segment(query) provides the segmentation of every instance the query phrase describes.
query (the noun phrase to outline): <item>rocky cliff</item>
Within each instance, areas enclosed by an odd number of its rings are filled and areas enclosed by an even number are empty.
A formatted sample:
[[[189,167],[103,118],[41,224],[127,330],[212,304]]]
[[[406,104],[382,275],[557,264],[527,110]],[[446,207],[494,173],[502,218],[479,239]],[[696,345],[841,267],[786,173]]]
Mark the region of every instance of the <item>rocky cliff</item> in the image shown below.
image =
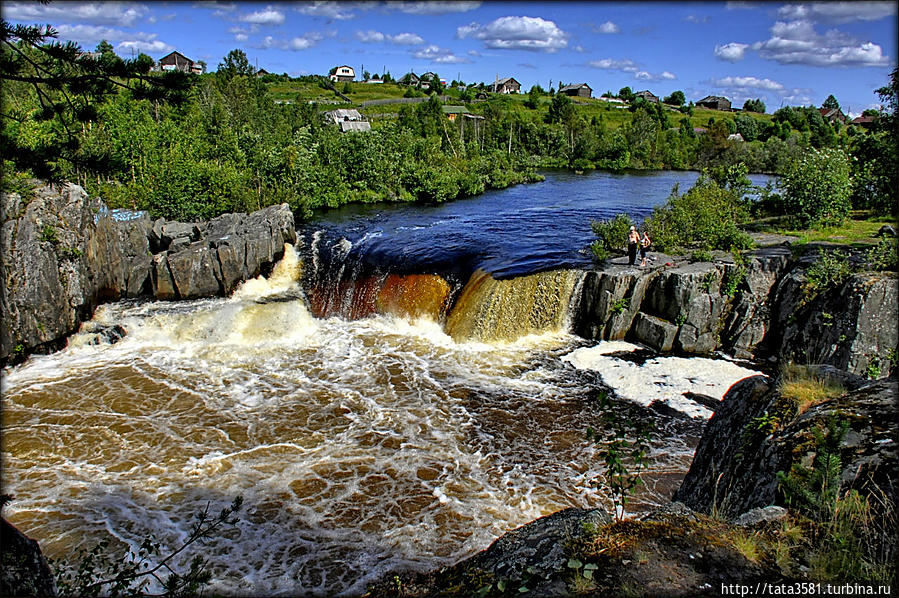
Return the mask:
[[[238,283],[268,270],[282,256],[284,244],[296,242],[293,214],[285,203],[248,214],[228,214],[204,223],[152,221],[144,214],[130,214],[125,217],[111,213],[99,199],[88,196],[82,188],[71,184],[59,187],[41,186],[30,197],[1,193],[2,227],[0,231],[0,304],[3,325],[0,329],[0,364],[19,359],[30,353],[56,349],[89,317],[99,302],[143,296],[165,299],[187,299],[229,294]]]
[[[738,265],[728,254],[720,254],[714,262],[691,263],[682,258],[660,255],[656,265],[641,269],[614,263],[587,273],[574,322],[575,332],[583,337],[604,340],[632,340],[662,352],[673,351],[688,354],[706,354],[719,351],[744,359],[831,365],[854,373],[886,376],[896,365],[896,350],[899,343],[899,280],[895,272],[858,273],[839,286],[808,300],[802,292],[807,270],[825,246],[810,246],[795,251],[785,244],[750,251]]]

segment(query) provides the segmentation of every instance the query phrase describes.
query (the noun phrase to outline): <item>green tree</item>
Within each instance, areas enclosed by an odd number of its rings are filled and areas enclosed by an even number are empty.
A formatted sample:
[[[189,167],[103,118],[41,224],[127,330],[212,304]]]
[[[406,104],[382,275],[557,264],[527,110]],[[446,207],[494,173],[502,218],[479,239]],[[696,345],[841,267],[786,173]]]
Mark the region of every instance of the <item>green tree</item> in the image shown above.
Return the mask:
[[[895,194],[899,184],[899,150],[897,146],[897,107],[899,95],[899,76],[895,68],[890,75],[890,84],[876,90],[882,103],[882,110],[874,112],[875,122],[871,131],[854,137],[851,144],[852,164],[854,186],[852,202],[855,207],[868,208],[883,214],[897,214],[899,207]]]
[[[821,107],[829,110],[833,109],[840,110],[840,105],[834,96],[835,95],[830,94],[825,100]]]
[[[675,106],[679,107],[685,104],[685,96],[683,92],[679,90],[677,90],[670,95],[664,98],[663,102],[666,104]]]
[[[98,109],[106,98],[125,89],[136,99],[170,102],[183,102],[191,81],[184,73],[174,72],[156,75],[149,72],[154,62],[145,55],[124,61],[112,52],[102,51],[99,58],[83,52],[76,43],[55,41],[59,33],[50,26],[13,25],[0,20],[0,77],[3,109],[2,114],[3,126],[0,132],[0,154],[16,168],[27,171],[40,178],[57,181],[67,174],[109,173],[121,167],[106,145],[96,144],[88,147],[83,144],[85,133],[98,118]],[[108,49],[101,43],[99,48]]]
[[[527,98],[523,104],[528,108],[533,110],[539,108],[540,98],[543,93],[542,89],[539,86],[535,85],[530,88]]]
[[[246,76],[254,74],[255,70],[249,61],[244,51],[240,49],[233,49],[226,55],[221,63],[217,66],[217,71],[225,80],[229,80],[235,76],[241,75]]]
[[[743,107],[743,111],[748,112],[752,112],[764,114],[766,111],[766,107],[764,103],[761,99],[747,99]]]
[[[627,86],[620,89],[618,93],[618,98],[626,102],[632,102],[635,96],[633,92],[630,87]]]
[[[557,94],[553,96],[546,119],[550,123],[557,123],[568,122],[574,114],[574,106],[571,98],[564,94]]]
[[[802,155],[795,161],[781,180],[781,185],[784,191],[783,198],[787,212],[797,216],[802,226],[816,227],[840,224],[849,215],[852,186],[850,175],[850,158],[840,149],[812,149]]]

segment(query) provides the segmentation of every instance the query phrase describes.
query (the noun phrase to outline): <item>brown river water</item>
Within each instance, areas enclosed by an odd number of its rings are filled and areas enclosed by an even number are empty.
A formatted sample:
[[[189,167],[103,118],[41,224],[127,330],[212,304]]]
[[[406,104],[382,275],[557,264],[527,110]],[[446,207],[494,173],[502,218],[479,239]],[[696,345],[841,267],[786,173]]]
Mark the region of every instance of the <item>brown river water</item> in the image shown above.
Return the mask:
[[[359,595],[375,579],[397,569],[426,569],[452,563],[481,550],[506,531],[565,507],[610,506],[596,447],[585,440],[585,431],[600,420],[595,393],[609,373],[580,366],[575,356],[597,344],[568,334],[566,316],[580,274],[549,272],[537,278],[497,281],[483,275],[462,293],[453,314],[440,314],[448,287],[434,279],[382,280],[364,312],[353,318],[330,315],[323,302],[301,292],[299,258],[290,245],[270,278],[248,281],[229,298],[183,302],[124,302],[101,306],[94,322],[123,325],[128,334],[116,344],[101,342],[94,333],[77,333],[62,352],[33,358],[2,373],[2,489],[16,497],[4,514],[54,558],[65,559],[105,538],[116,551],[136,547],[151,533],[167,548],[177,546],[189,532],[193,514],[208,504],[215,513],[241,495],[245,505],[238,523],[199,548],[214,570],[211,592],[222,595]],[[622,378],[637,399],[618,402],[657,423],[645,482],[629,507],[631,513],[667,501],[688,468],[704,419],[653,411],[638,399],[684,370],[679,361],[653,379]],[[635,374],[638,366],[606,360],[605,367]],[[750,373],[727,371],[722,388]],[[419,290],[417,303],[402,299],[410,284]]]

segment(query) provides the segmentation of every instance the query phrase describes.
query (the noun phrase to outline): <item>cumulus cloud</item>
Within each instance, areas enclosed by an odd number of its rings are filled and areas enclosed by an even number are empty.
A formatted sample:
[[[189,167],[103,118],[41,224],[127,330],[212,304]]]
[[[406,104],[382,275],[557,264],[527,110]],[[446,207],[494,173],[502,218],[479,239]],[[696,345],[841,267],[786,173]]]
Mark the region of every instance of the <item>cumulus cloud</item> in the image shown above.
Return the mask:
[[[704,16],[700,17],[695,15],[689,15],[683,18],[683,21],[698,24],[703,24],[708,22],[708,17]]]
[[[424,43],[424,39],[418,35],[413,33],[403,33],[392,35],[372,30],[365,31],[356,31],[356,38],[364,43],[381,43],[386,42],[398,45],[420,45]]]
[[[714,51],[714,55],[720,59],[731,62],[736,62],[742,60],[749,45],[747,44],[734,42],[722,45],[716,45]]]
[[[240,21],[258,25],[280,25],[285,21],[285,17],[284,13],[268,5],[266,8],[240,17]]]
[[[719,79],[713,79],[712,84],[718,87],[726,88],[747,89],[752,89],[779,92],[785,91],[785,87],[781,83],[767,78],[761,79],[754,77],[736,77],[730,76]]]
[[[588,66],[599,69],[606,70],[618,71],[632,74],[635,79],[643,81],[652,81],[673,80],[677,78],[674,74],[666,70],[660,73],[651,73],[643,69],[634,61],[630,59],[615,60],[608,58],[587,62]]]
[[[415,1],[411,2],[401,1],[389,1],[384,4],[389,9],[396,10],[408,14],[426,15],[425,14],[435,15],[467,12],[476,9],[481,6],[482,2],[478,1]]]
[[[350,2],[324,1],[317,1],[313,2],[303,2],[295,6],[295,10],[305,15],[326,18],[336,20],[347,20],[355,18],[355,14],[354,9],[361,9],[368,8],[364,3]]]
[[[785,64],[803,64],[809,66],[887,66],[890,62],[889,58],[883,54],[882,48],[875,43],[857,40],[837,30],[830,30],[821,36],[810,21],[799,20],[786,22],[778,21],[771,29],[771,37],[765,41],[756,43],[751,46],[763,58]]]
[[[587,65],[596,68],[606,70],[615,70],[625,72],[635,73],[640,70],[636,63],[630,59],[616,60],[606,58],[601,60],[591,61]]]
[[[872,21],[890,17],[895,17],[897,13],[897,7],[895,2],[857,1],[853,2],[818,2],[811,4],[788,4],[781,7],[778,11],[779,16],[791,20],[810,20],[818,22],[841,24],[856,21]]]
[[[486,47],[494,49],[512,49],[554,52],[567,46],[569,36],[552,21],[548,21],[538,17],[518,17],[509,16],[499,18],[486,25],[474,23],[457,28],[457,36],[462,39],[469,37],[483,41]]]
[[[136,52],[155,53],[163,52],[168,53],[175,47],[157,39],[157,34],[141,32],[126,32],[115,28],[99,25],[60,25],[57,29],[61,39],[73,41],[87,48],[91,48],[103,40],[112,43],[120,54],[130,54],[132,50]]]
[[[42,22],[78,21],[83,23],[100,25],[105,24],[123,26],[132,26],[148,15],[149,10],[147,6],[130,2],[69,2],[53,3],[45,5],[35,2],[8,2],[3,5],[3,17],[7,20]]]
[[[159,40],[153,40],[149,41],[143,40],[126,40],[115,45],[116,52],[121,55],[129,54],[133,51],[137,53],[142,52],[148,54],[167,54],[175,49],[175,47]]]
[[[412,53],[413,57],[420,59],[427,60],[431,62],[445,64],[468,63],[471,61],[464,57],[457,56],[450,50],[433,45],[429,45]]]
[[[614,22],[610,21],[606,21],[597,28],[597,32],[604,34],[616,34],[620,32],[620,28]]]
[[[285,50],[300,51],[310,49],[323,39],[323,35],[318,32],[310,32],[300,36],[287,39],[276,38],[272,36],[267,36],[256,46],[262,49],[275,48]]]

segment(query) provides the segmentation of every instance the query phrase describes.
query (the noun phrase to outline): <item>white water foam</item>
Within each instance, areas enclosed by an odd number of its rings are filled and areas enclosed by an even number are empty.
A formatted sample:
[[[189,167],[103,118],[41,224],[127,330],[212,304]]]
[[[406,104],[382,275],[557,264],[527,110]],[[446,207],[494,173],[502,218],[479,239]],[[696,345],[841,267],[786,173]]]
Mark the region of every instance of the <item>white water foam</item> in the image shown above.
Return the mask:
[[[731,386],[739,380],[760,373],[724,359],[668,357],[657,357],[639,365],[617,357],[612,354],[636,351],[640,346],[622,341],[599,342],[595,347],[579,348],[561,358],[579,369],[586,369],[598,372],[604,382],[614,389],[618,396],[645,406],[657,401],[695,418],[708,419],[713,413],[708,408],[684,396],[688,392],[706,395],[720,400]]]

